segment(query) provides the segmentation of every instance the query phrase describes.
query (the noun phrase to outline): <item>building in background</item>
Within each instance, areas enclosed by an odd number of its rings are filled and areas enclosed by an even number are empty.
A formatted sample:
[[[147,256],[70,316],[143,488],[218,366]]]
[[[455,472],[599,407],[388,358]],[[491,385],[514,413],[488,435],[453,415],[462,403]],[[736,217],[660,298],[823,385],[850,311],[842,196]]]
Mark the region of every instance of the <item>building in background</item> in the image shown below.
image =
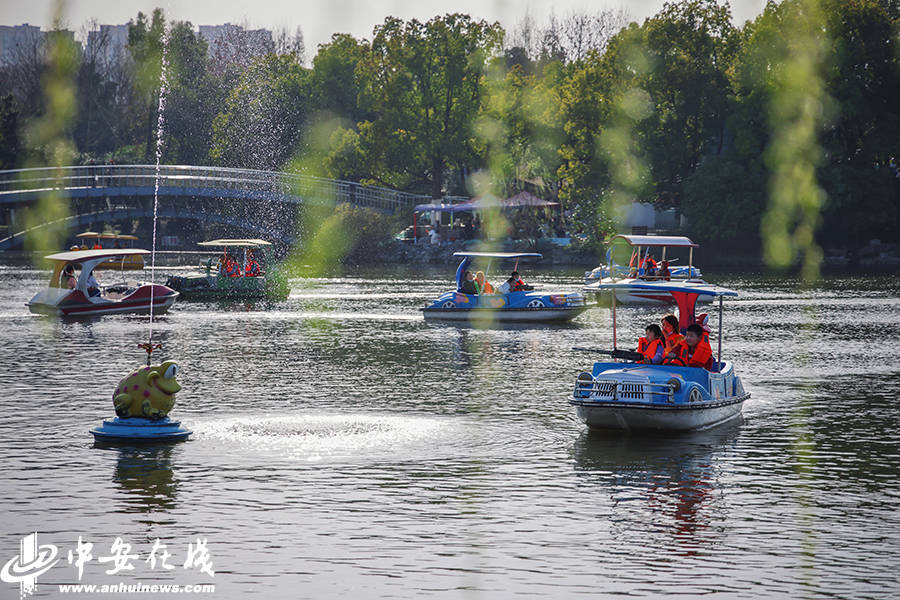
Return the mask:
[[[89,30],[84,45],[85,55],[93,56],[111,63],[119,60],[127,52],[128,36],[128,24],[120,25],[100,25],[97,29]]]
[[[272,31],[267,29],[246,30],[243,26],[226,23],[222,25],[199,25],[199,33],[207,43],[207,52],[213,63],[215,69],[221,71],[232,65],[243,68],[247,66],[256,58],[273,52],[275,46]]]
[[[36,56],[42,54],[44,50],[44,41],[47,32],[41,31],[40,27],[27,24],[12,26],[0,26],[0,64],[7,65],[16,65],[31,60]],[[70,39],[74,41],[74,32],[67,30],[60,30],[61,33]]]

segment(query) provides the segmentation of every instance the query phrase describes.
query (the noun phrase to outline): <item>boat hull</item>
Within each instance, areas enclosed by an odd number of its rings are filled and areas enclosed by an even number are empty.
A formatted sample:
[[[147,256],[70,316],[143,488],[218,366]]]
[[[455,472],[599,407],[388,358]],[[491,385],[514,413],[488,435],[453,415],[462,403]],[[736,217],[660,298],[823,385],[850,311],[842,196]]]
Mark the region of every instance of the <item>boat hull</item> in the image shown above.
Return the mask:
[[[28,304],[31,313],[44,315],[71,318],[87,318],[118,314],[146,314],[150,312],[151,302],[150,286],[144,285],[122,299],[88,298],[80,290],[63,290],[56,288],[50,288],[36,295]],[[178,293],[166,287],[155,285],[153,290],[152,299],[153,313],[162,315],[172,306],[178,297]]]
[[[569,322],[585,311],[587,307],[580,307],[491,309],[487,308],[459,309],[426,308],[422,310],[425,319],[456,321],[497,322],[515,323],[520,322]]]
[[[583,372],[577,377],[573,394],[568,402],[576,408],[576,415],[591,429],[677,431],[703,430],[739,418],[743,404],[751,395],[745,391],[730,362],[714,363],[712,372],[703,368],[628,362],[620,363],[595,363],[591,372]]]
[[[584,402],[572,401],[576,406],[576,414],[587,426],[593,429],[674,431],[687,431],[708,429],[740,418],[747,395],[730,401],[707,406],[661,406],[629,405],[619,402],[604,403],[600,402]]]
[[[194,276],[174,276],[169,278],[165,284],[169,287],[178,291],[182,300],[193,301],[266,300],[285,300],[290,292],[286,282],[278,280],[273,281],[267,280],[265,276],[253,277],[225,278],[214,276]]]

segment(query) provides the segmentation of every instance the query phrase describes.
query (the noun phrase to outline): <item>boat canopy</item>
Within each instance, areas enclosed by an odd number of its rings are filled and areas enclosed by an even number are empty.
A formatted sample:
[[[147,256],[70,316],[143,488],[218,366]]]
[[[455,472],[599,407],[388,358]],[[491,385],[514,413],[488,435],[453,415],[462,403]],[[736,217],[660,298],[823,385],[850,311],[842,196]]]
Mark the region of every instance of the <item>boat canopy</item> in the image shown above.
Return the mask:
[[[199,246],[204,247],[255,247],[272,246],[270,242],[260,239],[217,239],[198,243]]]
[[[726,297],[735,297],[739,295],[736,291],[705,283],[694,283],[690,282],[676,283],[662,282],[644,283],[634,281],[626,283],[618,283],[604,284],[604,289],[611,289],[614,295],[616,290],[625,290],[629,291],[640,290],[651,291],[655,293],[668,292],[674,299],[678,307],[679,327],[683,329],[696,322],[696,314],[695,309],[697,301],[700,295],[716,297],[721,301]],[[720,328],[721,326],[721,305],[720,307]]]
[[[414,208],[414,212],[456,212],[454,204],[436,203],[417,204]]]
[[[603,289],[628,291],[637,290],[642,290],[656,292],[683,293],[697,296],[701,295],[717,297],[722,296],[739,296],[736,291],[729,289],[706,283],[680,282],[651,282],[629,281],[631,282],[609,283],[603,283]]]
[[[532,207],[558,207],[559,203],[544,200],[528,192],[521,192],[511,197],[504,199],[489,195],[476,198],[464,203],[457,205],[453,208],[453,212],[471,212],[493,208],[506,209]]]
[[[454,252],[453,256],[468,257],[478,257],[501,258],[507,259],[531,257],[536,258],[542,258],[542,254],[538,253],[503,252],[476,252],[461,251],[457,252]]]
[[[82,262],[88,260],[99,258],[116,258],[125,256],[148,255],[150,251],[142,249],[126,249],[93,249],[69,251],[52,254],[45,257],[48,260],[64,262]]]
[[[683,236],[661,236],[639,235],[629,235],[619,234],[610,239],[610,245],[618,240],[623,240],[628,244],[632,246],[651,247],[685,247],[696,248],[700,246],[688,238]]]
[[[109,232],[109,231],[101,233],[91,231],[87,231],[78,234],[74,237],[83,239],[85,238],[94,239],[92,238],[103,239],[107,239],[130,240],[135,241],[139,239],[137,236],[126,234],[118,234],[114,232]]]

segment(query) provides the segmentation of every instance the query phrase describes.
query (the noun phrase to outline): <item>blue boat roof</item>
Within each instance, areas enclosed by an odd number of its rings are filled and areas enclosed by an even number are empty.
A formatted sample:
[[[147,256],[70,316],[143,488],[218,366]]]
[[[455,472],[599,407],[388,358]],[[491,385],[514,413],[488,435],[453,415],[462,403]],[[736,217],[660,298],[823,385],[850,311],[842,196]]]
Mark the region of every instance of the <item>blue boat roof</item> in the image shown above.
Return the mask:
[[[461,251],[459,252],[454,252],[453,256],[468,257],[479,257],[502,258],[520,258],[527,257],[542,258],[542,254],[538,253],[501,252],[473,252]]]
[[[718,297],[721,296],[739,296],[737,291],[705,283],[677,282],[679,283],[623,282],[617,283],[602,284],[602,289],[607,290],[633,290],[637,289],[658,292],[677,292]]]

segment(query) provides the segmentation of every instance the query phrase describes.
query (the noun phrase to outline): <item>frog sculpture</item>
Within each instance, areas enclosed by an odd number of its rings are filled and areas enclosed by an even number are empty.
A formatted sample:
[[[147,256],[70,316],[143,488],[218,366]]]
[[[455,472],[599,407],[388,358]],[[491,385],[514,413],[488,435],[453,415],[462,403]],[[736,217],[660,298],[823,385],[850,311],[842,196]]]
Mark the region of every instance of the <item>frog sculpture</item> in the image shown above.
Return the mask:
[[[175,401],[175,395],[181,388],[176,379],[178,367],[174,361],[165,361],[161,365],[140,367],[121,381],[113,394],[113,399],[116,415],[121,418],[135,417],[156,420],[165,418],[174,405]]]

